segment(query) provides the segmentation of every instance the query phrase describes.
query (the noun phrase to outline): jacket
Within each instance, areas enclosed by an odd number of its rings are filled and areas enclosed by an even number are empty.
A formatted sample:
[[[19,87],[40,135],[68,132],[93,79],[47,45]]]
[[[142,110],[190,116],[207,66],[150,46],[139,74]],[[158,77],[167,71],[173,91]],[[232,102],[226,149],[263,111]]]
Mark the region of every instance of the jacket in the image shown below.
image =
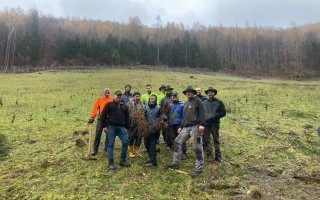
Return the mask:
[[[108,126],[106,125],[124,126],[125,128],[129,128],[129,114],[127,106],[122,103],[124,102],[117,103],[114,99],[114,101],[107,103],[104,108],[101,114],[100,120],[101,122],[101,127],[104,128]]]
[[[196,125],[205,125],[205,110],[204,106],[202,102],[199,98],[195,97],[190,99],[189,99],[185,102],[184,106],[183,115],[183,121],[182,119],[181,127],[188,127]]]
[[[208,99],[203,102],[204,105],[206,110],[205,125],[210,126],[220,127],[220,118],[224,117],[226,114],[226,110],[224,105],[222,101],[216,98],[212,98],[214,99]]]
[[[149,100],[151,95],[153,94],[157,96],[156,94],[151,92],[150,94],[148,93],[146,93],[141,96],[142,102],[143,104],[148,105]]]
[[[125,104],[130,101],[130,100],[132,97],[132,93],[129,92],[129,93],[124,92],[122,96],[122,100],[124,104]]]
[[[148,105],[145,110],[145,117],[147,122],[150,126],[150,133],[155,133],[157,131],[155,127],[151,126],[154,125],[155,125],[157,118],[159,118],[161,115],[161,110],[159,105],[152,106]]]
[[[170,104],[170,108],[168,116],[168,125],[171,126],[177,125],[181,125],[182,120],[183,116],[183,113],[184,103],[181,101],[174,102],[174,101]]]
[[[105,96],[102,97],[97,99],[92,110],[91,114],[91,118],[95,118],[97,114],[98,111],[98,120],[100,117],[100,113],[101,113],[103,109],[106,104],[106,103],[114,101],[113,100],[113,98],[111,97],[106,98]]]

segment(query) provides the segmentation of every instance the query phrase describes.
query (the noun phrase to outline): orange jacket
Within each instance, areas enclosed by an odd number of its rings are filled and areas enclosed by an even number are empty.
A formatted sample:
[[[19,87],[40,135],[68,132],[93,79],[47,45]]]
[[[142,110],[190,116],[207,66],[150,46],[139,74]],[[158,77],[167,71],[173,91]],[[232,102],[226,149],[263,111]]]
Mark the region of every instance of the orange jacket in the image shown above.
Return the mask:
[[[107,97],[102,97],[98,99],[97,99],[92,110],[91,115],[92,118],[95,118],[98,111],[99,110],[98,116],[98,120],[100,117],[100,113],[101,113],[103,109],[106,104],[106,103],[114,101],[113,100],[113,98],[111,97],[105,98]]]

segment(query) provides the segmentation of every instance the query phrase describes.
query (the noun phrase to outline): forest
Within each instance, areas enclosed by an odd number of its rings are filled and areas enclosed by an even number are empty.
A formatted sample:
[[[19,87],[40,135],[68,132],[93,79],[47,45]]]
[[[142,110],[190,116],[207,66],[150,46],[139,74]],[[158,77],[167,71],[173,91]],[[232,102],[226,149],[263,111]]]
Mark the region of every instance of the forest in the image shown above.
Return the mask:
[[[311,72],[319,75],[320,67],[320,23],[297,26],[293,21],[290,28],[263,27],[247,23],[244,27],[226,27],[221,24],[217,26],[204,26],[199,22],[195,22],[192,27],[187,27],[180,23],[170,22],[162,23],[160,15],[155,16],[154,25],[150,27],[143,25],[138,17],[130,17],[127,22],[120,22],[85,19],[75,17],[57,18],[51,15],[40,15],[36,9],[25,11],[19,8],[0,11],[0,71],[8,72],[13,71],[14,66],[24,67],[59,66],[86,66],[97,65],[101,66],[126,65],[147,65],[152,66],[161,65],[173,67],[205,68],[211,71],[218,71],[235,72],[241,74],[270,75],[287,75],[304,72]]]

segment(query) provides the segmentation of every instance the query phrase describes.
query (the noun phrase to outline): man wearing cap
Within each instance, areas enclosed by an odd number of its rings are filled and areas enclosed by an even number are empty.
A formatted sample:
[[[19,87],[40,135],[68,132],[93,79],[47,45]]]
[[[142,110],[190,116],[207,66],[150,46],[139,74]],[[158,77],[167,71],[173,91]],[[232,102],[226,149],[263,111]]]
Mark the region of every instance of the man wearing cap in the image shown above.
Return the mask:
[[[132,88],[130,84],[126,84],[128,85],[125,85],[125,91],[122,96],[122,100],[124,104],[125,104],[130,101],[132,97],[131,88]]]
[[[168,123],[170,131],[170,137],[172,145],[175,139],[178,135],[178,129],[180,128],[183,116],[183,112],[184,104],[183,102],[179,100],[179,97],[178,92],[174,91],[172,93],[172,102],[171,102],[169,111],[168,116]],[[181,159],[184,160],[186,159],[187,145],[185,141],[182,146],[182,152]]]
[[[220,118],[224,117],[226,114],[226,110],[224,105],[222,101],[215,97],[217,94],[217,90],[211,87],[210,87],[204,92],[208,95],[208,99],[203,102],[204,105],[206,109],[205,128],[203,146],[205,153],[206,151],[208,161],[210,162],[213,161],[212,149],[212,145],[210,141],[211,139],[211,133],[213,138],[215,151],[215,160],[221,163],[222,162],[222,158],[220,148],[219,134],[220,122]]]
[[[202,89],[199,87],[197,87],[196,90],[197,92],[196,97],[197,97],[203,101],[207,99],[206,97],[202,95]]]
[[[129,128],[129,114],[127,106],[123,104],[121,99],[122,95],[121,91],[116,91],[113,101],[106,104],[101,114],[101,126],[106,134],[106,143],[107,149],[108,165],[109,169],[114,170],[116,169],[114,162],[113,151],[114,146],[115,142],[115,138],[117,135],[120,139],[122,144],[121,151],[121,155],[120,166],[129,167],[130,165],[126,160],[126,156],[128,148],[128,136],[126,128]]]
[[[95,137],[93,151],[91,155],[95,157],[98,152],[99,146],[100,146],[100,142],[102,134],[103,128],[101,127],[100,118],[100,114],[106,104],[107,103],[113,101],[113,99],[114,98],[110,97],[110,89],[106,87],[103,91],[103,95],[102,97],[97,99],[92,110],[90,120],[89,118],[88,124],[92,124],[93,123],[96,116],[97,116],[96,132]]]
[[[173,88],[169,85],[167,85],[165,89],[166,95],[161,101],[160,104],[161,109],[163,114],[167,116],[169,112],[170,106],[171,101],[172,103],[172,92],[174,88]],[[167,128],[165,128],[162,132],[162,134],[164,141],[166,144],[168,148],[173,148],[173,144],[171,140],[170,131],[169,127]]]
[[[174,148],[173,159],[172,163],[167,164],[166,167],[174,169],[178,169],[179,167],[180,157],[182,149],[182,144],[191,138],[193,139],[194,149],[196,156],[196,169],[192,177],[198,177],[202,171],[204,163],[203,147],[202,140],[204,128],[205,120],[205,109],[203,104],[200,99],[195,97],[196,93],[192,86],[188,86],[183,92],[187,96],[187,100],[184,105],[183,118],[181,126],[178,130],[178,134],[179,134],[176,138],[174,142]]]
[[[140,94],[139,92],[135,92],[134,91],[132,100],[126,103],[126,105],[128,108],[129,112],[130,126],[128,130],[129,136],[128,150],[129,156],[133,158],[134,157],[138,156],[140,154],[138,153],[142,142],[142,138],[139,138],[138,133],[138,123],[134,116],[139,110],[142,110],[143,115],[144,113],[145,106],[140,100]]]
[[[166,94],[165,90],[166,86],[165,85],[161,85],[159,89],[160,93],[161,92],[157,97],[157,104],[160,105],[161,101],[165,96]]]
[[[142,102],[144,105],[148,105],[149,99],[151,95],[152,94],[155,94],[151,92],[153,91],[152,90],[151,84],[147,84],[146,87],[147,92],[146,93],[142,95]]]

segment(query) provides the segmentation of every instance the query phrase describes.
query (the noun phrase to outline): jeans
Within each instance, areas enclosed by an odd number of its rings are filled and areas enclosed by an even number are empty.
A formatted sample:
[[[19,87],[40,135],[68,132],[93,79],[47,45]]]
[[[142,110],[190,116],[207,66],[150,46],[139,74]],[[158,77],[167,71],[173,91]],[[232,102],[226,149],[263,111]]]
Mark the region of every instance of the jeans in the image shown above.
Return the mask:
[[[174,148],[173,159],[172,163],[175,164],[179,164],[179,163],[181,156],[182,148],[182,144],[192,137],[193,140],[194,149],[196,156],[196,162],[195,167],[196,165],[196,171],[201,171],[203,167],[204,163],[204,159],[203,146],[202,139],[203,137],[199,130],[197,125],[189,127],[184,127],[180,133],[176,138],[174,142]]]
[[[146,148],[149,155],[149,160],[151,164],[157,165],[157,156],[156,147],[157,141],[160,135],[159,131],[157,131],[157,132],[149,134],[147,138],[146,136],[144,140],[145,148]]]
[[[113,152],[115,141],[115,137],[118,136],[121,141],[122,145],[121,150],[121,161],[125,161],[128,147],[128,135],[126,129],[122,126],[120,126],[108,125],[108,129],[105,142],[107,147],[107,154],[109,165],[114,164],[114,159]]]

